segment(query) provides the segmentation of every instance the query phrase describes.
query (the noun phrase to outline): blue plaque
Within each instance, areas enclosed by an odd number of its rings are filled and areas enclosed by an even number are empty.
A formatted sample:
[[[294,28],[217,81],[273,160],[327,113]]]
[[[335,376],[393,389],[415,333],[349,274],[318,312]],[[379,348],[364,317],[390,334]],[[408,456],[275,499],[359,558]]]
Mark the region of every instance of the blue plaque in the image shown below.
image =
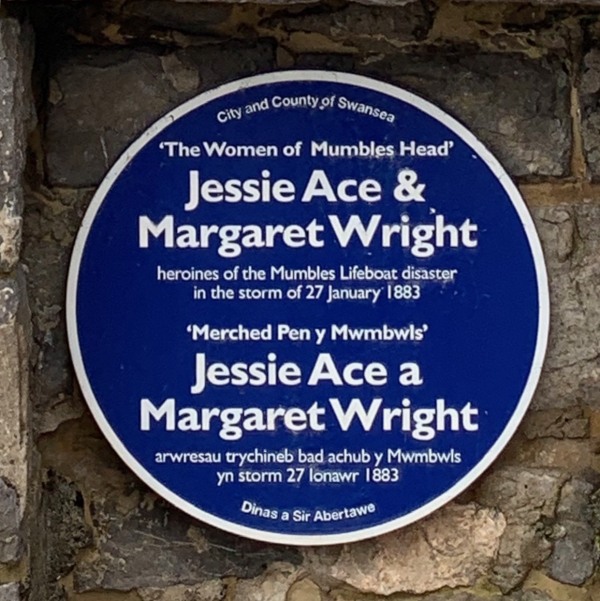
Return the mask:
[[[231,83],[195,97],[156,122],[119,159],[100,186],[85,217],[74,250],[68,284],[68,331],[75,369],[88,405],[110,444],[139,478],[178,508],[207,523],[244,536],[277,543],[326,544],[349,542],[384,533],[422,518],[460,493],[491,464],[515,431],[531,399],[540,373],[549,329],[547,281],[540,244],[522,198],[501,165],[467,129],[436,106],[404,90],[363,77],[323,71],[295,71],[256,76]]]

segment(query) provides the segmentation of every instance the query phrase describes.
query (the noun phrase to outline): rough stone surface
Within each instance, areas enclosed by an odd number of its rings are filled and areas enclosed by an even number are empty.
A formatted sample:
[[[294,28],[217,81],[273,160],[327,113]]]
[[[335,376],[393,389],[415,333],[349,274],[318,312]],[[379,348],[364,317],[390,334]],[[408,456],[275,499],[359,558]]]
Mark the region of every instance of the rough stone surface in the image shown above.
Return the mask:
[[[356,67],[360,73],[379,77],[405,87],[440,105],[462,121],[489,147],[513,176],[540,175],[563,175],[567,172],[571,141],[570,129],[568,80],[560,62],[553,58],[534,60],[511,54],[460,54],[438,53],[420,56],[396,54],[390,56],[382,55]]]
[[[26,144],[26,137],[33,120],[33,112],[30,89],[30,73],[32,58],[32,37],[30,31],[21,27],[15,19],[0,19],[0,88],[0,271],[8,272],[16,266],[20,250],[22,214],[22,174],[25,166]]]
[[[3,300],[0,306],[0,416],[0,473],[16,490],[21,500],[26,499],[28,487],[29,453],[29,434],[30,414],[28,404],[28,365],[30,330],[30,318],[22,273],[13,276],[0,279],[0,294]]]
[[[27,268],[29,301],[32,309],[33,341],[34,341],[32,379],[31,383],[36,432],[42,433],[54,430],[63,421],[81,416],[84,408],[75,390],[65,324],[65,293],[67,274],[72,245],[91,194],[85,191],[60,191],[40,190],[26,196],[25,218],[23,237],[23,261]]]
[[[498,549],[501,537],[506,525],[505,517],[496,511],[479,507],[475,504],[459,505],[450,504],[423,521],[402,530],[354,545],[343,547],[334,562],[323,560],[331,551],[310,550],[307,556],[317,573],[320,571],[363,592],[387,595],[398,592],[415,593],[425,593],[444,587],[455,587],[472,585],[489,569]]]
[[[175,2],[160,0],[133,0],[124,5],[122,14],[125,18],[132,17],[143,19],[145,23],[151,23],[163,28],[176,29],[183,32],[195,34],[212,34],[218,31],[218,26],[230,16],[232,11],[232,5],[184,2]]]
[[[511,0],[511,3],[527,5],[536,5],[559,6],[563,5],[566,6],[577,4],[582,5],[597,6],[597,0]],[[505,3],[507,0],[457,0],[457,2],[471,2],[484,4]]]
[[[582,115],[582,123],[584,147],[586,154],[587,163],[594,178],[598,178],[600,174],[600,113],[598,109],[600,105],[600,50],[594,47],[584,56],[583,60],[580,90],[580,99]]]
[[[535,209],[533,214],[544,249],[550,284],[551,327],[549,345],[542,378],[534,399],[534,407],[541,409],[570,407],[580,402],[597,408],[600,397],[600,339],[597,334],[600,327],[600,263],[597,258],[600,252],[600,205],[591,203],[572,206],[543,207]]]
[[[95,523],[97,553],[87,556],[75,569],[75,587],[80,592],[99,589],[129,590],[133,588],[160,588],[178,585],[192,585],[215,576],[249,578],[259,575],[269,563],[277,561],[300,563],[300,553],[294,548],[269,546],[226,534],[200,524],[177,511],[158,504],[148,510],[139,506],[125,515],[120,514],[115,506],[96,507],[93,518]]]
[[[386,5],[402,7],[416,2],[420,2],[422,0],[361,0],[361,3],[368,5]],[[283,4],[289,4],[289,0],[264,0],[261,4],[269,5],[270,4],[276,5]],[[186,0],[191,4],[208,2],[206,0]],[[302,4],[312,2],[312,0],[294,0],[294,3]],[[227,3],[240,3],[239,0],[223,0]],[[208,0],[209,4],[218,0]],[[177,2],[181,0],[173,0]],[[240,2],[243,4],[246,2]]]
[[[411,595],[393,596],[390,598],[384,597],[380,599],[389,599],[395,601],[567,601],[566,599],[555,599],[545,592],[534,588],[531,588],[525,591],[518,591],[507,595],[495,594],[485,590],[474,592],[467,592],[463,590],[454,590],[416,596]],[[361,601],[370,601],[376,598],[370,596],[367,598],[361,597],[357,597],[354,591],[335,590],[328,596],[327,601]],[[568,601],[576,601],[570,598]]]
[[[224,47],[217,46],[199,47],[189,47],[175,54],[177,59],[190,70],[197,70],[200,86],[195,92],[198,93],[224,83],[246,76],[254,75],[273,69],[275,62],[275,54],[273,44],[261,40],[250,44],[238,42],[233,42]]]
[[[231,601],[291,601],[288,594],[293,583],[298,579],[299,571],[296,566],[289,564],[274,564],[268,572],[255,579],[242,581],[238,582]],[[302,601],[310,601],[308,598]]]
[[[498,557],[494,563],[491,579],[504,592],[510,591],[523,581],[532,567],[540,565],[551,552],[553,530],[547,526],[553,518],[558,502],[561,488],[567,478],[557,471],[511,467],[496,470],[482,481],[477,497],[480,502],[487,506],[499,509],[506,518],[507,525],[501,540]]]
[[[323,595],[321,589],[311,580],[307,578],[302,578],[294,583],[290,588],[287,594],[286,601],[323,601]]]
[[[549,575],[556,580],[567,584],[580,585],[587,581],[593,574],[598,558],[598,552],[595,546],[595,532],[592,523],[591,507],[592,503],[591,498],[594,488],[591,484],[578,478],[574,478],[566,483],[562,489],[556,515],[560,529],[560,537],[555,543],[552,554],[547,562],[547,570]]]
[[[326,45],[326,41],[341,44],[337,51],[353,52],[366,47],[372,52],[380,48],[389,50],[393,46],[408,42],[413,42],[424,38],[430,29],[433,21],[433,14],[424,2],[413,2],[400,11],[393,7],[380,7],[350,4],[340,10],[319,13],[311,12],[283,18],[277,17],[265,25],[284,28],[290,37],[285,43],[293,47],[296,42],[294,38],[299,33],[310,34],[313,47],[320,42],[316,36],[324,36],[320,43]]]
[[[19,601],[20,597],[19,592],[19,583],[10,583],[6,584],[0,585],[0,601]]]
[[[75,485],[57,474],[49,473],[44,484],[44,500],[43,514],[45,519],[47,543],[48,547],[54,550],[47,560],[46,564],[47,576],[50,581],[57,581],[62,577],[69,573],[74,566],[76,553],[81,549],[89,545],[92,541],[91,532],[85,521],[82,495]]]
[[[56,65],[50,87],[50,108],[46,132],[47,170],[50,183],[60,186],[83,187],[96,185],[117,158],[136,137],[155,120],[183,101],[207,88],[245,74],[249,75],[270,68],[273,60],[273,52],[269,45],[261,44],[248,46],[233,44],[226,48],[192,48],[161,56],[147,52],[126,50],[100,52],[94,51],[76,55]]]
[[[142,601],[223,601],[226,590],[224,583],[220,580],[214,580],[207,580],[198,585],[192,586],[176,586],[165,589],[148,588],[139,589],[138,594]]]
[[[582,585],[595,571],[594,532],[589,525],[581,522],[568,521],[563,523],[565,534],[555,542],[552,554],[548,561],[548,573],[554,579],[567,584]]]
[[[592,500],[591,498],[594,491],[594,486],[590,483],[579,478],[571,478],[562,488],[558,505],[556,515],[559,520],[589,521],[592,519],[591,510]]]
[[[58,65],[51,83],[50,96],[51,105],[46,132],[46,154],[48,177],[53,184],[77,187],[90,186],[98,182],[114,161],[136,135],[183,97],[175,90],[163,70],[160,57],[149,53],[125,50],[100,54],[92,52],[69,59]]]
[[[523,432],[528,439],[544,438],[567,439],[571,439],[584,438],[588,436],[590,429],[589,418],[585,417],[583,409],[579,407],[573,407],[562,410],[558,409],[543,411],[530,411],[525,417],[522,427]]]
[[[15,490],[0,479],[0,562],[4,563],[17,561],[20,557],[22,551],[20,529],[20,514],[18,494]]]

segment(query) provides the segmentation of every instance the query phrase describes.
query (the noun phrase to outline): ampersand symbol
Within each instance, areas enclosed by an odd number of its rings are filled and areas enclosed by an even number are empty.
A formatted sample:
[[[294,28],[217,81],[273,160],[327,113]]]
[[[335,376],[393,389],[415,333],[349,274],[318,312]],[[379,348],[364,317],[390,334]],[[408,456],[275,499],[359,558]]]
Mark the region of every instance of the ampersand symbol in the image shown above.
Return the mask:
[[[397,178],[398,184],[394,189],[394,197],[397,201],[404,202],[415,201],[420,202],[424,202],[425,200],[422,194],[424,192],[426,185],[424,184],[418,183],[418,176],[416,172],[410,169],[403,169],[398,172]]]

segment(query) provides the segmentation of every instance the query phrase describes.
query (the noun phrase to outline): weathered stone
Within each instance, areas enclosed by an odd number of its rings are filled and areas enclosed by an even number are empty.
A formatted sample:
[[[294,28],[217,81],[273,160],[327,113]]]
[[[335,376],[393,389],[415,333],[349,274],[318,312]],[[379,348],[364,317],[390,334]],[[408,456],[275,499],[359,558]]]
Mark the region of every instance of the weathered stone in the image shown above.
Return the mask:
[[[28,404],[28,368],[30,329],[30,319],[23,278],[21,272],[16,272],[16,276],[3,278],[0,284],[0,290],[4,300],[0,308],[0,416],[0,475],[15,488],[21,500],[23,510],[28,488],[30,428],[30,414]]]
[[[404,7],[408,6],[416,2],[422,2],[422,0],[360,0],[359,4],[362,4],[368,6],[383,6]]]
[[[539,566],[545,561],[552,551],[552,543],[541,521],[539,524],[528,525],[518,524],[508,524],[501,541],[499,551],[489,580],[504,592],[509,592],[523,582],[532,568]]]
[[[250,46],[234,43],[224,47],[189,48],[170,55],[158,56],[147,52],[124,50],[76,54],[56,66],[51,84],[50,107],[46,132],[47,168],[50,182],[60,186],[83,187],[96,185],[122,151],[152,122],[186,99],[225,80],[252,74],[272,67],[275,61],[272,45],[261,43]],[[115,95],[115,89],[123,92]]]
[[[496,470],[482,481],[477,497],[479,501],[485,505],[499,509],[506,518],[508,524],[502,538],[491,580],[504,592],[510,591],[523,581],[531,568],[540,565],[551,552],[552,544],[549,538],[552,533],[546,531],[545,523],[554,517],[561,487],[566,479],[561,473],[546,470],[511,467]]]
[[[232,601],[291,601],[288,597],[288,593],[294,582],[298,579],[299,571],[296,566],[289,564],[274,564],[266,573],[255,579],[242,581],[238,582],[234,593]],[[303,601],[309,601],[308,598]]]
[[[93,518],[96,526],[96,553],[89,555],[75,567],[75,587],[78,592],[101,589],[129,590],[135,588],[161,588],[179,585],[195,585],[207,579],[226,577],[252,578],[262,573],[268,564],[278,561],[300,563],[300,556],[298,550],[282,546],[274,547],[233,536],[202,525],[196,521],[175,510],[165,507],[160,503],[149,509],[138,506],[123,516],[113,503],[96,506]]]
[[[221,4],[182,2],[174,2],[170,0],[132,0],[124,5],[121,15],[123,18],[134,17],[156,25],[162,28],[169,28],[195,34],[213,33],[221,23],[229,17],[233,7]]]
[[[511,3],[528,5],[526,4],[539,5],[558,6],[562,5],[566,6],[576,4],[582,5],[597,6],[597,0],[511,0]],[[505,3],[507,0],[456,0],[459,2],[470,2],[486,4]]]
[[[0,601],[20,601],[19,588],[18,583],[11,583],[7,584],[0,585]]]
[[[220,580],[207,580],[200,584],[192,586],[176,586],[165,589],[139,589],[137,592],[142,601],[220,601],[224,599],[225,593],[225,584]]]
[[[0,325],[8,325],[14,322],[18,312],[21,300],[22,288],[22,282],[11,276],[0,276]]]
[[[18,495],[15,489],[6,484],[1,478],[0,480],[0,562],[5,563],[17,561],[20,558],[22,549],[20,530],[20,512]]]
[[[549,575],[554,579],[567,584],[580,585],[590,578],[595,569],[598,555],[594,542],[595,532],[592,524],[591,499],[593,486],[589,483],[576,477],[566,482],[562,489],[556,514],[560,536],[555,543],[552,554],[548,560],[546,566]]]
[[[339,10],[319,13],[312,12],[281,18],[275,18],[265,25],[276,28],[281,28],[292,35],[298,31],[321,35],[332,41],[344,44],[349,47],[365,48],[372,52],[380,46],[384,49],[424,38],[432,25],[432,14],[424,2],[413,2],[401,11],[394,7],[365,6],[358,4],[350,4]]]
[[[0,90],[0,125],[2,133],[0,140],[0,153],[2,168],[2,176],[0,180],[0,185],[4,188],[8,186],[16,187],[21,185],[21,177],[25,162],[25,148],[26,122],[32,115],[28,82],[29,76],[28,72],[31,52],[31,37],[24,45],[24,33],[20,24],[14,19],[0,18],[0,78],[4,84]]]
[[[597,259],[600,252],[600,206],[596,204],[583,204],[575,206],[538,207],[533,214],[544,250],[549,275],[551,322],[549,345],[542,376],[532,404],[537,409],[567,408],[579,403],[597,406],[600,395],[600,339],[596,334],[600,327],[600,263]]]
[[[569,439],[559,440],[545,438],[531,440],[528,444],[520,444],[516,441],[507,449],[506,458],[510,457],[510,464],[519,464],[534,468],[541,468],[561,471],[568,474],[584,477],[592,470],[600,470],[600,458],[596,453],[597,443],[589,439]]]
[[[290,588],[287,594],[285,601],[322,601],[322,592],[318,586],[311,580],[307,578],[303,578],[295,582]]]
[[[571,142],[569,108],[569,88],[567,76],[559,60],[555,58],[533,59],[511,54],[452,54],[444,53],[422,55],[382,55],[379,60],[372,58],[357,66],[358,72],[383,78],[417,93],[438,104],[463,121],[491,150],[513,176],[540,175],[564,175],[568,173]]]
[[[497,469],[486,477],[481,483],[477,496],[479,501],[485,505],[499,509],[505,516],[509,524],[534,524],[544,517],[550,518],[554,516],[557,506],[561,488],[567,478],[558,471],[554,471],[516,467],[508,467]]]
[[[505,517],[494,510],[481,508],[474,504],[464,505],[449,504],[422,522],[393,533],[342,548],[337,558],[332,561],[326,557],[333,551],[316,549],[306,551],[308,561],[316,572],[343,582],[363,592],[387,595],[398,592],[419,593],[434,591],[443,587],[455,587],[472,585],[489,570],[498,550],[500,539],[506,525]]]
[[[558,601],[591,601],[591,597],[595,596],[592,591],[594,587],[578,587],[571,585],[564,584],[550,578],[538,570],[532,570],[523,586],[524,590],[544,591],[551,600]]]
[[[392,597],[393,601],[560,601],[554,599],[545,592],[535,589],[530,589],[526,591],[519,591],[506,595],[496,594],[483,590],[481,592],[454,590],[438,592],[431,594],[415,596],[411,595],[398,597]],[[352,591],[342,590],[335,590],[327,597],[334,601],[362,601],[363,597],[357,598],[356,593]],[[374,597],[369,596],[365,601],[377,601]]]
[[[79,417],[83,411],[83,405],[74,393],[74,383],[66,333],[64,312],[66,280],[72,245],[91,195],[88,191],[57,191],[42,190],[27,196],[25,213],[23,259],[28,271],[28,289],[32,315],[35,362],[32,371],[32,393],[35,427],[36,431],[42,433],[54,430],[63,421]]]
[[[570,521],[566,521],[562,524],[565,529],[565,535],[555,542],[553,552],[547,563],[548,572],[551,577],[566,584],[581,585],[593,575],[596,563],[596,553],[594,547],[594,532],[588,523]]]
[[[544,591],[533,589],[529,590],[515,593],[508,598],[515,601],[555,601],[549,594]]]
[[[351,72],[355,69],[353,56],[341,54],[334,55],[330,54],[308,53],[303,53],[296,58],[295,66],[300,69],[319,69],[339,71],[346,71]]]
[[[525,417],[522,427],[523,432],[528,439],[542,438],[569,439],[584,438],[588,436],[590,427],[588,418],[584,416],[583,409],[579,407],[572,407],[564,410],[559,409],[543,411],[530,411]]]
[[[125,50],[100,53],[92,52],[72,57],[57,65],[53,76],[46,134],[47,166],[49,179],[53,184],[77,187],[90,186],[96,184],[118,156],[135,136],[182,98],[172,85],[164,71],[159,57],[150,53]]]
[[[573,478],[564,484],[562,488],[556,513],[558,520],[590,521],[590,514],[591,497],[594,490],[593,485],[586,481],[578,478]]]
[[[580,96],[584,149],[586,153],[586,159],[590,170],[594,178],[598,178],[600,174],[600,114],[599,110],[600,104],[600,49],[592,48],[584,57],[581,77]]]
[[[86,411],[81,418],[67,421],[59,426],[56,431],[39,438],[40,453],[48,459],[46,466],[75,484],[89,503],[95,506],[102,503],[107,498],[117,498],[119,502],[115,502],[120,512],[125,513],[143,501],[143,493],[135,488],[136,478],[111,448],[109,443],[99,429],[90,412]]]
[[[28,29],[23,29],[15,19],[0,19],[0,272],[7,272],[13,269],[17,263],[20,249],[21,234],[22,192],[22,174],[25,166],[26,144],[27,133],[33,124],[33,112],[30,89],[30,74],[33,50],[32,37]]]
[[[224,47],[212,46],[197,48],[191,47],[177,53],[183,64],[189,67],[198,69],[200,84],[199,92],[245,76],[250,76],[271,70],[275,63],[275,49],[273,43],[262,41],[256,41],[255,43],[249,44],[238,42],[233,42]]]
[[[415,2],[419,2],[422,0],[361,0],[360,4],[373,5],[387,5],[401,7],[408,5]],[[289,0],[263,0],[260,4],[268,5],[289,4]],[[223,0],[185,0],[191,4],[219,2]],[[294,3],[300,4],[309,3],[314,3],[314,0],[294,0]],[[240,0],[224,0],[227,3],[240,3],[240,2]],[[177,2],[182,0],[173,0]],[[245,4],[245,0],[241,2]]]
[[[529,588],[528,590],[518,591],[508,594],[495,594],[485,590],[477,591],[451,590],[429,594],[415,596],[411,595],[407,596],[403,595],[400,597],[393,596],[393,601],[508,601],[568,601],[565,599],[552,597],[547,592],[533,588]],[[331,601],[358,601],[355,592],[339,590],[341,591],[335,591],[330,595]],[[364,601],[376,601],[375,597],[370,596]],[[364,598],[361,595],[360,600]]]
[[[43,513],[46,524],[46,543],[49,550],[46,565],[47,578],[51,581],[57,581],[71,570],[74,566],[76,553],[81,549],[89,545],[92,541],[91,532],[85,521],[82,495],[75,485],[57,474],[49,473],[44,484],[43,493]]]

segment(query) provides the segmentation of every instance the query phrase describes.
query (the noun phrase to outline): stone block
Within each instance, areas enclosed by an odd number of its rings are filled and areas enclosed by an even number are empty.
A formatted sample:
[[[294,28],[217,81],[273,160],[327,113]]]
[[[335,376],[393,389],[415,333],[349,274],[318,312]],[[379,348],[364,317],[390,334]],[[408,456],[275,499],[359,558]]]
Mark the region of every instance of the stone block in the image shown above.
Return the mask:
[[[533,214],[543,247],[549,274],[551,317],[549,346],[542,376],[532,406],[537,409],[567,408],[581,403],[597,408],[600,397],[600,338],[597,334],[600,328],[600,263],[598,259],[600,251],[600,205],[588,203],[579,205],[539,207],[534,210]]]
[[[562,523],[565,531],[563,536],[555,542],[552,554],[547,563],[547,570],[550,577],[564,583],[579,586],[585,583],[593,574],[595,570],[597,558],[594,542],[595,533],[589,524],[583,522],[567,521]]]
[[[294,583],[298,579],[301,572],[298,567],[290,564],[275,563],[264,574],[254,579],[239,581],[233,594],[232,601],[292,601],[290,593],[291,588]],[[303,601],[313,601],[314,597],[311,599],[304,597]],[[316,601],[320,601],[317,597]]]
[[[595,487],[588,482],[578,478],[573,478],[563,485],[556,513],[559,535],[556,541],[551,555],[546,563],[546,569],[549,576],[554,579],[566,584],[579,586],[585,583],[594,573],[598,559],[598,551],[595,546],[595,536],[592,493]]]
[[[498,551],[500,540],[506,526],[505,516],[495,510],[478,507],[474,504],[463,505],[449,504],[419,523],[380,537],[345,546],[337,551],[337,557],[331,556],[333,551],[329,549],[311,549],[306,551],[307,560],[317,574],[335,579],[351,586],[364,593],[387,595],[400,592],[419,594],[434,591],[444,587],[458,587],[472,585],[489,570]]]
[[[438,52],[425,55],[383,54],[355,67],[358,72],[380,78],[410,90],[439,105],[461,121],[492,151],[512,176],[544,175],[559,176],[568,174],[571,142],[569,107],[569,82],[563,66],[558,58],[531,59],[517,54],[463,53]]]
[[[135,137],[181,98],[164,71],[160,57],[150,53],[126,50],[112,51],[104,52],[93,51],[73,56],[56,65],[51,84],[49,113],[46,131],[47,172],[50,183],[61,186],[82,187],[96,185],[115,160]]]
[[[317,69],[352,72],[355,68],[355,60],[352,55],[338,54],[303,53],[296,58],[295,67],[299,69]]]
[[[51,582],[57,582],[74,568],[76,553],[92,543],[91,531],[85,520],[82,494],[72,482],[57,474],[50,472],[45,480],[43,490],[43,512],[46,528],[46,538],[47,556],[45,562],[45,570],[47,579]]]
[[[215,579],[209,579],[197,585],[189,586],[182,585],[170,587],[165,589],[149,588],[138,589],[137,594],[142,601],[221,601],[225,599],[226,591],[226,587],[223,581]]]
[[[31,373],[31,387],[35,429],[41,433],[52,431],[63,421],[80,416],[84,408],[75,393],[70,355],[67,341],[64,311],[66,281],[72,245],[91,195],[88,191],[50,190],[40,190],[34,194],[27,195],[26,199],[22,261],[26,266],[29,301],[31,305],[35,361]]]
[[[224,46],[190,47],[175,54],[178,58],[188,69],[197,69],[200,85],[198,92],[204,91],[230,81],[272,70],[275,63],[275,49],[272,43],[263,41],[258,41],[252,44],[237,42],[232,42]]]
[[[28,404],[28,384],[30,325],[29,309],[26,298],[24,278],[17,271],[15,276],[0,277],[0,475],[15,488],[21,500],[21,511],[23,511],[24,503],[28,488],[28,477],[30,414]]]
[[[129,144],[153,122],[183,101],[226,80],[252,74],[272,67],[274,63],[274,52],[271,45],[262,43],[250,45],[235,43],[222,47],[191,48],[162,56],[135,50],[92,51],[73,55],[55,65],[51,83],[50,106],[46,131],[47,170],[49,181],[55,185],[79,188],[95,186]]]
[[[533,525],[543,517],[550,518],[554,516],[561,488],[567,478],[557,471],[516,467],[508,467],[494,470],[482,481],[477,494],[478,501],[487,506],[499,509],[506,517],[508,524],[522,524]]]
[[[362,4],[375,6],[380,5],[400,7],[404,7],[413,3],[423,1],[421,0],[361,0],[360,3]],[[289,0],[263,0],[260,4],[271,5],[277,5],[282,4],[289,5]],[[192,4],[216,2],[218,0],[186,0]],[[315,0],[294,0],[294,4],[298,4],[313,3]],[[236,3],[240,0],[223,0],[227,3]],[[179,1],[181,0],[174,0]]]
[[[0,601],[19,601],[21,597],[19,593],[19,584],[15,583],[6,584],[0,585]]]
[[[20,511],[18,495],[14,488],[13,488],[0,479],[0,562],[5,563],[9,563],[18,561],[21,555],[22,550],[20,528]]]
[[[567,477],[557,471],[514,467],[493,470],[481,483],[476,495],[478,501],[487,506],[499,509],[506,518],[507,526],[503,535],[490,580],[504,592],[511,591],[524,580],[531,569],[541,564],[552,551],[551,532],[546,531],[544,524],[551,521],[554,517],[561,489]]]
[[[433,14],[427,4],[421,1],[409,3],[400,11],[396,7],[380,6],[367,6],[360,4],[349,4],[338,10],[317,13],[311,12],[283,17],[275,17],[266,24],[274,28],[282,28],[292,36],[298,32],[322,36],[334,43],[345,45],[348,49],[359,48],[373,52],[380,48],[389,51],[391,47],[404,43],[417,41],[423,39],[430,29],[433,21]]]
[[[557,511],[557,517],[561,520],[584,521],[590,521],[591,517],[590,511],[591,503],[591,497],[595,487],[587,481],[577,478],[571,478],[562,488]]]
[[[2,167],[2,177],[0,177],[0,185],[1,189],[20,187],[22,173],[25,165],[26,139],[29,128],[33,125],[34,115],[30,82],[33,57],[33,36],[31,31],[14,19],[2,18],[0,22],[0,80],[3,84],[0,88],[0,130],[3,134],[0,138],[0,159]]]
[[[592,48],[583,58],[581,80],[579,89],[582,120],[582,134],[587,163],[593,178],[597,179],[600,175],[600,54],[600,49]]]
[[[290,588],[287,594],[286,601],[323,601],[323,597],[322,592],[318,586],[311,580],[307,578],[301,578],[295,582]]]
[[[75,588],[79,592],[101,589],[128,590],[136,588],[162,588],[180,585],[196,585],[208,579],[229,577],[252,578],[260,575],[269,564],[278,561],[299,565],[301,559],[298,549],[262,544],[235,536],[207,527],[177,511],[158,503],[149,509],[139,506],[124,516],[113,504],[99,504],[93,516],[96,527],[96,552],[85,557],[75,568]]]
[[[145,24],[153,24],[161,28],[175,29],[184,32],[198,35],[205,34],[211,34],[217,30],[219,25],[228,19],[232,12],[232,6],[219,3],[174,2],[170,0],[132,0],[124,5],[120,16],[125,19],[132,18],[143,20]]]
[[[15,19],[0,19],[0,272],[9,272],[16,266],[20,250],[22,214],[22,174],[25,166],[27,137],[28,132],[33,123],[33,108],[30,89],[30,75],[33,52],[32,34],[27,28],[23,28]]]
[[[525,591],[516,591],[513,593],[505,595],[492,593],[485,590],[482,586],[481,590],[476,591],[454,590],[443,591],[425,595],[393,597],[392,599],[400,601],[567,601],[566,598],[557,599],[552,598],[545,592],[532,588]],[[328,595],[327,601],[367,601],[364,597],[357,597],[355,592],[351,590],[347,590],[337,589]],[[368,601],[380,601],[379,598],[369,596]]]

